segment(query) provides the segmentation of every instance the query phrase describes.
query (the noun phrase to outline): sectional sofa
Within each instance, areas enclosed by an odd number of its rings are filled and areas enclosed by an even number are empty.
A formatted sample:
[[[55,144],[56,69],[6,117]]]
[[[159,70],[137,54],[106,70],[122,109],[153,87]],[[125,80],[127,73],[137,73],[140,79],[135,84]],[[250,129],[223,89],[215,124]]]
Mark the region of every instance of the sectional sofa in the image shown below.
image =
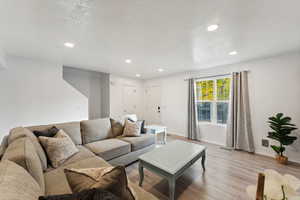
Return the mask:
[[[105,119],[89,120],[84,121],[26,127],[20,127],[12,129],[8,135],[7,146],[0,163],[0,200],[17,200],[21,199],[36,200],[39,195],[50,195],[65,194],[72,193],[64,173],[64,168],[94,168],[115,165],[126,165],[138,159],[138,156],[154,148],[155,138],[152,134],[143,134],[139,137],[124,137],[115,134],[109,118],[103,118]],[[42,131],[54,126],[63,130],[68,134],[79,150],[79,152],[67,159],[62,165],[57,168],[53,168],[47,165],[46,155],[37,138],[32,131],[37,130]],[[129,182],[130,186],[136,195],[136,199],[151,200],[157,200],[154,196],[136,185]],[[18,164],[13,167],[12,163]],[[31,176],[26,175],[27,172]]]

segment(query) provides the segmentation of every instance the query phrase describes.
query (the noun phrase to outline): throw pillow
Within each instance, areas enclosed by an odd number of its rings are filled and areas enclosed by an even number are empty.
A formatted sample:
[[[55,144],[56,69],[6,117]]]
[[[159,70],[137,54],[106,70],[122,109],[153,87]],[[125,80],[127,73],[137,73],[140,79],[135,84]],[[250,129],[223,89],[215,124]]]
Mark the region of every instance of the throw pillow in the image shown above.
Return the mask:
[[[135,200],[134,196],[132,192],[128,186],[128,183],[125,168],[122,166],[118,166],[114,167],[93,168],[81,169],[65,169],[64,171],[66,175],[69,184],[73,192],[74,193],[93,188],[103,189],[108,191],[119,197],[120,199],[125,200]]]
[[[135,122],[129,121],[131,120],[127,120],[125,121],[125,125],[124,129],[123,134],[122,136],[127,137],[136,137],[140,136],[141,132],[141,122],[139,121]]]
[[[141,121],[141,132],[142,134],[147,133],[147,131],[145,127],[144,128],[145,124],[145,120],[139,120],[137,121]]]
[[[65,161],[70,157],[79,151],[76,147],[72,140],[63,130],[59,130],[59,132],[53,137],[45,137],[43,136],[39,137],[39,139],[43,147],[44,147],[53,167],[56,168],[58,167]]]
[[[56,127],[54,126],[50,128],[43,131],[39,131],[35,130],[33,132],[36,137],[44,136],[45,137],[54,137],[57,133],[60,130]],[[47,161],[47,165],[51,165],[51,162],[48,156],[46,154]],[[42,146],[45,152],[46,152],[45,148]]]
[[[111,138],[113,138],[119,136],[121,136],[123,134],[124,126],[120,121],[115,120],[111,118],[110,120],[111,124],[111,129],[112,127],[111,135],[112,133]]]
[[[101,189],[97,189],[93,188],[94,189],[85,190],[81,192],[72,194],[56,195],[47,196],[43,196],[39,197],[39,200],[120,200],[120,198],[109,192]]]
[[[49,129],[47,129],[43,131],[38,131],[34,130],[33,133],[34,133],[36,137],[44,136],[45,137],[53,137],[58,133],[59,129],[54,126]]]

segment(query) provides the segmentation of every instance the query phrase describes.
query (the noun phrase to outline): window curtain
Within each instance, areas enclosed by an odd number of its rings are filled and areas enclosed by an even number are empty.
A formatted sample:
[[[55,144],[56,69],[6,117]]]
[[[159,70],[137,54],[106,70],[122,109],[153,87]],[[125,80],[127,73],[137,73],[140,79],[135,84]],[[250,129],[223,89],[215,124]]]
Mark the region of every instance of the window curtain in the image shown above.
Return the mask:
[[[197,132],[197,112],[195,102],[195,83],[194,79],[189,79],[188,82],[188,138],[196,141],[198,133]]]
[[[248,87],[247,70],[242,72],[234,72],[232,75],[231,99],[229,110],[229,115],[227,123],[227,142],[226,140],[227,147],[238,150],[242,150],[250,152],[254,152],[254,145],[251,124],[251,120],[249,100]]]

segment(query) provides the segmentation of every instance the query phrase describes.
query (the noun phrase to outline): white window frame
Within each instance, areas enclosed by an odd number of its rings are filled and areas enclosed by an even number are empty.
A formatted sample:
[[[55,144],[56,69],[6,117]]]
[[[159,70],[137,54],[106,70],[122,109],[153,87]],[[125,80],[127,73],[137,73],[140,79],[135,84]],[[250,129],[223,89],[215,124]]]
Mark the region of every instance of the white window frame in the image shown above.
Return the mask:
[[[227,124],[219,123],[217,121],[217,103],[228,103],[229,106],[231,99],[231,95],[230,95],[229,96],[229,100],[217,100],[217,80],[219,79],[230,78],[230,93],[231,94],[232,77],[230,75],[226,75],[224,76],[219,76],[210,78],[206,78],[196,79],[194,84],[195,90],[195,100],[196,110],[198,114],[197,102],[198,103],[200,103],[211,102],[212,104],[211,121],[199,121],[197,115],[197,120],[199,124],[207,124],[221,126],[227,126]],[[210,81],[208,80],[213,80],[214,82],[214,87],[213,94],[214,100],[211,101],[207,100],[198,100],[197,97],[197,82],[204,81]]]

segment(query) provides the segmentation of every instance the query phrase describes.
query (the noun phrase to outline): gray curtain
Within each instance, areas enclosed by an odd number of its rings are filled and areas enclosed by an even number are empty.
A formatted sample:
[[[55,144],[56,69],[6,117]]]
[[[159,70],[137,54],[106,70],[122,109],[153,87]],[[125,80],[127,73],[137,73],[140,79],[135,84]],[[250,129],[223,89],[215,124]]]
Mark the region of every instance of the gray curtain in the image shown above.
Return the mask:
[[[196,140],[197,138],[197,120],[196,116],[197,116],[196,110],[195,99],[195,88],[194,79],[189,79],[188,84],[188,137],[189,139]]]
[[[239,150],[242,150],[250,152],[254,152],[254,147],[251,123],[250,107],[249,102],[248,86],[247,71],[241,72],[236,72],[232,74],[231,100],[229,108],[229,115],[227,125],[227,147]]]

